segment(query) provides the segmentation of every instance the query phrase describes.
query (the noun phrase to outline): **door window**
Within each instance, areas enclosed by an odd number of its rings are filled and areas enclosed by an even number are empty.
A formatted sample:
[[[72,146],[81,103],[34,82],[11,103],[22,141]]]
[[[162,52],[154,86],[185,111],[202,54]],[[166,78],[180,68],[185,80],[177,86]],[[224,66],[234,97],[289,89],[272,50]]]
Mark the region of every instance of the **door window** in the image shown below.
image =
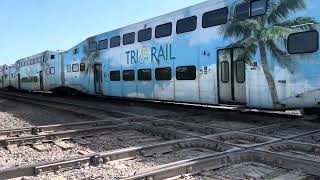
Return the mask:
[[[221,81],[224,83],[228,83],[229,81],[229,63],[228,61],[225,61],[221,62]]]
[[[237,61],[236,62],[236,79],[238,83],[244,83],[245,81],[245,61],[241,60]]]

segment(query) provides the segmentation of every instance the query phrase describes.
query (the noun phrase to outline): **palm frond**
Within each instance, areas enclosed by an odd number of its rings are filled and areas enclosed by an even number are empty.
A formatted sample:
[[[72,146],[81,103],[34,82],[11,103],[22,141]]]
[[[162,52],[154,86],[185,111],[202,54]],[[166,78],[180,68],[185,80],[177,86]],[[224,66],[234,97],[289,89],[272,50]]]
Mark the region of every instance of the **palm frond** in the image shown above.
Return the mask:
[[[301,10],[306,8],[305,0],[279,0],[271,2],[271,6],[267,14],[267,20],[269,24],[277,24],[283,19],[284,19],[288,18],[289,14],[298,10]]]
[[[281,61],[282,60],[286,59],[287,55],[288,55],[286,51],[282,50],[278,47],[274,41],[270,40],[269,39],[266,43],[266,45],[270,50],[270,52],[273,58],[274,58]]]
[[[282,27],[295,29],[302,30],[307,31],[305,30],[309,30],[316,29],[317,28],[317,24],[319,24],[314,18],[310,17],[297,17],[299,18],[287,20],[278,24],[276,24],[276,26],[280,26]]]
[[[248,65],[254,59],[254,55],[256,54],[258,46],[257,47],[257,43],[256,45],[257,39],[253,38],[249,38],[247,39],[241,40],[237,42],[231,44],[226,48],[244,48],[244,51],[239,55],[237,60],[245,60],[245,61]]]
[[[287,68],[290,72],[294,72],[294,66],[292,62],[291,60],[290,62],[290,57],[288,53],[285,51],[279,48],[275,42],[271,40],[270,40],[266,42],[266,46],[269,48],[271,56],[283,67]]]
[[[292,33],[297,32],[297,30],[284,27],[278,26],[272,26],[274,27],[266,28],[262,29],[259,36],[260,39],[265,42],[271,40],[281,40],[285,39]]]
[[[250,19],[249,20],[241,21],[233,21],[226,25],[225,26],[223,30],[225,40],[226,39],[233,37],[238,39],[242,39],[249,38],[252,34],[252,32],[257,30],[259,27],[260,26],[257,21]]]

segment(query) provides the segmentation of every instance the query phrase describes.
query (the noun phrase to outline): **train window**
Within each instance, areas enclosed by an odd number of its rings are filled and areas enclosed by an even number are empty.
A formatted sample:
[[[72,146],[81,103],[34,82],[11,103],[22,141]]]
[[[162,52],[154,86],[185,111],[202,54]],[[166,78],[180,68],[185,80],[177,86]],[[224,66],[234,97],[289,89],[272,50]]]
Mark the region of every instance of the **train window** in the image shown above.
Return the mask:
[[[155,31],[155,37],[158,38],[166,37],[171,35],[172,33],[172,23],[170,23],[172,22],[156,26]]]
[[[120,42],[121,38],[120,36],[117,36],[110,39],[110,48],[119,47],[120,46]]]
[[[38,82],[38,77],[36,75],[34,78],[34,82]]]
[[[176,32],[178,34],[189,32],[196,30],[197,26],[197,16],[191,16],[193,17],[184,18],[186,19],[181,19],[177,21]]]
[[[155,71],[155,76],[156,80],[171,80],[172,78],[171,68],[169,67],[165,68],[157,68]]]
[[[221,62],[221,81],[224,83],[228,83],[229,81],[229,63],[228,61],[225,61]]]
[[[73,64],[72,67],[72,71],[75,72],[79,72],[79,64]]]
[[[207,28],[219,25],[224,24],[227,22],[228,18],[228,8],[226,7],[221,9],[220,9],[204,13],[203,17],[202,18],[202,26],[203,28]]]
[[[151,81],[152,79],[152,74],[151,69],[142,69],[138,70],[138,80],[143,81]]]
[[[76,48],[73,50],[73,54],[78,54],[79,52],[78,48]],[[43,61],[44,61],[44,60],[43,59]]]
[[[80,71],[82,72],[86,70],[86,66],[85,63],[81,63],[80,66]]]
[[[133,44],[135,41],[135,32],[131,32],[133,33],[124,34],[123,37],[123,45]]]
[[[239,5],[236,6],[235,11],[235,16],[237,20],[244,20],[249,18],[250,16],[250,2],[246,2],[248,3],[243,3]]]
[[[134,81],[135,79],[135,75],[134,70],[127,70],[123,71],[123,80],[126,81]]]
[[[176,68],[176,76],[177,80],[195,80],[196,78],[196,67],[194,66],[181,66]]]
[[[120,71],[110,71],[110,81],[120,81]]]
[[[152,28],[147,28],[149,29],[144,29],[139,31],[138,34],[138,42],[141,42],[151,40],[152,36]]]
[[[51,59],[55,59],[55,55],[51,55]]]
[[[238,83],[244,83],[245,81],[245,61],[241,60],[237,61],[236,62],[236,79]]]
[[[316,52],[319,48],[319,33],[316,31],[309,31],[307,32],[302,32],[296,33],[289,35],[287,43],[288,51],[290,54],[294,54],[311,53]]]
[[[71,65],[69,65],[71,64],[67,65],[67,72],[71,72]]]
[[[55,74],[55,67],[50,67],[50,74]]]
[[[97,43],[96,42],[92,42],[90,43],[89,44],[89,52],[93,52],[97,50]]]
[[[99,50],[107,49],[108,47],[108,39],[103,40],[99,41],[99,45],[98,46]]]
[[[266,14],[267,10],[267,0],[255,0],[257,1],[252,1],[251,4],[250,16],[252,17]]]
[[[41,62],[42,57],[40,58],[38,58],[38,63],[42,63]]]

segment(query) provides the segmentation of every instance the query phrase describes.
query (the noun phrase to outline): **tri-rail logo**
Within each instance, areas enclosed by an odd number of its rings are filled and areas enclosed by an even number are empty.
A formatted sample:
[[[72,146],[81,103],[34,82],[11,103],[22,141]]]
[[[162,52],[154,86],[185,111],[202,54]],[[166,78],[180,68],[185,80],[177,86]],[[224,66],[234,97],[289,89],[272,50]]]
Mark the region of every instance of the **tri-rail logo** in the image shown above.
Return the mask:
[[[158,47],[152,47],[144,46],[139,50],[126,51],[127,57],[127,64],[139,64],[137,63],[144,64],[150,64],[154,62],[157,62],[169,60],[174,60],[177,58],[173,55],[172,46],[171,44],[167,44],[165,45],[161,45]]]

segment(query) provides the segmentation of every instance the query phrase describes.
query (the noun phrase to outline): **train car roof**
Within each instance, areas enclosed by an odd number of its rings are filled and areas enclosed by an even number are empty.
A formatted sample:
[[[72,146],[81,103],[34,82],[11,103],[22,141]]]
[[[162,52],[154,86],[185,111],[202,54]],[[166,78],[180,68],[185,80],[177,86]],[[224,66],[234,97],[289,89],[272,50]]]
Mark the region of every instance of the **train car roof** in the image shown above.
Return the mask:
[[[220,3],[225,3],[226,6],[238,1],[239,0],[210,0],[194,5],[181,9],[174,11],[170,13],[165,14],[152,18],[142,21],[132,24],[119,28],[109,31],[92,36],[82,41],[71,48],[65,51],[66,52],[71,50],[83,43],[88,41],[89,39],[104,35],[109,34],[110,34],[121,31],[121,30],[130,29],[134,29],[141,28],[141,24],[142,25],[166,19],[169,16],[174,16],[179,15],[187,11],[194,11],[199,9],[208,7],[210,5],[216,5]]]

